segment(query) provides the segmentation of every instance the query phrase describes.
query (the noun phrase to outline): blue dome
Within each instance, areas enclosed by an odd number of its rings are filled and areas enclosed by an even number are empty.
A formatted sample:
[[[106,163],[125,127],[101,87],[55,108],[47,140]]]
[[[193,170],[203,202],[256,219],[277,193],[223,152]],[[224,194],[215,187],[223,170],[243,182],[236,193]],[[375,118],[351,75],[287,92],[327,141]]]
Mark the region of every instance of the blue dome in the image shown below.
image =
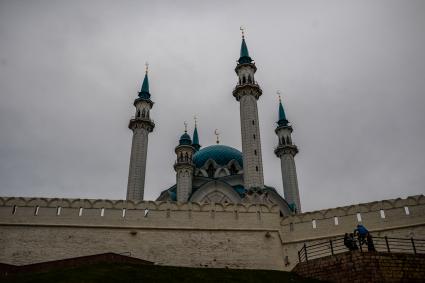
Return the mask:
[[[203,166],[208,159],[212,159],[218,164],[223,166],[227,164],[234,159],[238,162],[240,166],[243,166],[243,162],[242,153],[238,150],[234,148],[228,146],[222,145],[212,145],[214,146],[209,146],[202,149],[195,153],[193,157],[193,161],[198,168]]]
[[[179,144],[182,145],[191,145],[192,142],[190,136],[186,133],[185,133],[180,137]]]

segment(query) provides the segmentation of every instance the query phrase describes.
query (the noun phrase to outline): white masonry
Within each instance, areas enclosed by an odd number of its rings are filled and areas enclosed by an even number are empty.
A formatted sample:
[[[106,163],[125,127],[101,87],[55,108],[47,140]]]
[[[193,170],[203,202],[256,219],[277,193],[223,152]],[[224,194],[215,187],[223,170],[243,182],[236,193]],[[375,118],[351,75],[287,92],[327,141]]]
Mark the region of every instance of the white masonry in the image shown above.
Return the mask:
[[[244,173],[244,184],[246,189],[257,188],[264,188],[264,183],[261,144],[257,104],[257,99],[261,96],[262,91],[258,84],[255,82],[254,75],[257,69],[254,63],[245,63],[236,65],[235,70],[239,78],[239,81],[233,92],[234,97],[240,102],[241,134],[242,138],[243,167]]]
[[[299,191],[297,177],[295,162],[294,157],[298,152],[297,146],[292,143],[292,139],[291,134],[293,130],[292,126],[285,124],[287,125],[278,126],[275,131],[278,137],[278,145],[275,151],[276,156],[280,158],[281,162],[282,181],[283,183],[284,197],[290,206],[291,205],[295,204],[296,208],[296,213],[301,213],[301,208]]]
[[[176,181],[177,201],[182,202],[187,202],[192,192],[192,183],[194,167],[192,159],[195,149],[192,145],[184,145],[180,144],[175,148],[175,152],[177,156],[176,162],[174,166],[176,173]]]
[[[136,108],[136,114],[134,118],[130,120],[129,127],[133,132],[132,144],[129,171],[127,193],[126,199],[136,201],[144,199],[145,173],[146,171],[146,164],[148,145],[148,134],[153,131],[155,125],[150,118],[150,111],[153,105],[153,102],[149,100],[137,99],[134,104]]]

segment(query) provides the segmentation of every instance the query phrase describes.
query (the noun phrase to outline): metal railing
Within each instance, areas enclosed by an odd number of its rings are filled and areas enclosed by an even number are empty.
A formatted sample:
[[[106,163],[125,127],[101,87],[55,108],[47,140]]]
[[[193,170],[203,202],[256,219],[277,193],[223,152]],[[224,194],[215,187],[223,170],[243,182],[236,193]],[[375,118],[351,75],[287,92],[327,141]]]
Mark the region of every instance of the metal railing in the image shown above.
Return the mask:
[[[373,237],[372,240],[373,245],[367,243],[366,239],[355,238],[351,245],[346,246],[347,242],[344,237],[323,241],[309,245],[305,244],[303,246],[298,252],[298,256],[299,262],[306,262],[310,260],[346,252],[349,251],[359,250],[361,252],[375,251],[379,252],[400,253],[425,254],[425,240],[421,239],[407,238],[386,237]]]

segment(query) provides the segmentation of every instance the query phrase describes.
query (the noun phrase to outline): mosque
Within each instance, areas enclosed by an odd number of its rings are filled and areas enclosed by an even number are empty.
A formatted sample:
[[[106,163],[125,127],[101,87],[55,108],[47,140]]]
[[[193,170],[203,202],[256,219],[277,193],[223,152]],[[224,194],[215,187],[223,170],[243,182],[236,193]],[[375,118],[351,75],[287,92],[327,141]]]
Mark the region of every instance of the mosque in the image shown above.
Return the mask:
[[[274,151],[276,155],[281,161],[281,168],[284,198],[272,187],[265,185],[263,174],[262,155],[257,100],[262,96],[262,90],[255,79],[257,68],[255,63],[249,54],[244,34],[242,29],[242,40],[239,58],[235,70],[238,77],[238,81],[232,93],[236,100],[240,105],[242,151],[219,143],[202,148],[200,144],[196,122],[192,138],[187,132],[187,128],[181,136],[175,149],[176,159],[174,166],[176,174],[176,184],[161,192],[158,201],[194,202],[203,203],[252,203],[275,204],[279,206],[281,215],[288,215],[301,212],[301,208],[294,156],[298,153],[298,147],[292,143],[291,136],[293,129],[286,117],[281,100],[279,100],[279,112],[275,133],[277,137],[277,146]],[[144,191],[148,142],[148,136],[154,129],[155,125],[151,117],[150,113],[154,103],[149,90],[148,69],[146,72],[141,89],[134,103],[136,110],[135,116],[129,121],[129,127],[133,132],[127,191],[127,200],[139,201],[144,199]]]

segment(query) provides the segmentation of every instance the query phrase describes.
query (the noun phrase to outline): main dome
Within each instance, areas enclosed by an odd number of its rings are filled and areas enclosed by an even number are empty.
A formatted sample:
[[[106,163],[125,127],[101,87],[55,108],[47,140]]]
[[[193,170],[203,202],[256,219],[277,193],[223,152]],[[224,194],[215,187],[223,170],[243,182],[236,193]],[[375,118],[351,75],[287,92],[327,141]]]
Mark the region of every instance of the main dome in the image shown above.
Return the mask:
[[[193,155],[193,161],[197,168],[199,168],[203,166],[207,160],[212,159],[218,164],[222,166],[227,164],[233,159],[237,161],[242,168],[243,162],[242,153],[238,150],[234,148],[228,146],[222,145],[213,145],[204,148],[200,150]]]

